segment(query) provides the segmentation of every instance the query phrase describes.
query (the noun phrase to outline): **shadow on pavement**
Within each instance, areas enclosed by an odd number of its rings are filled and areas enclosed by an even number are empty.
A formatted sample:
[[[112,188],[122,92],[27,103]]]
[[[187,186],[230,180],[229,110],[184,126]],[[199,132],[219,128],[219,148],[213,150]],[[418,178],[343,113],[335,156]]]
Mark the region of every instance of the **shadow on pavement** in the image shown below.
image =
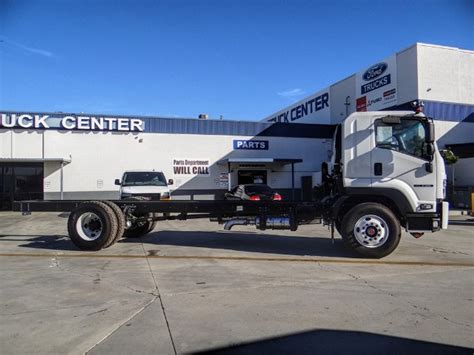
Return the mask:
[[[384,335],[365,332],[334,330],[327,330],[321,329],[261,340],[240,345],[203,351],[195,354],[398,354],[472,354],[472,349],[461,347]]]
[[[19,244],[19,247],[54,250],[69,251],[75,251],[79,250],[70,240],[68,236],[62,235],[42,235],[38,236],[28,235],[20,235],[17,234],[13,235],[0,235],[0,242],[5,241],[13,241],[28,242],[24,244]],[[22,237],[21,239],[17,239],[14,237]],[[32,237],[28,239],[24,239],[24,237]]]
[[[141,241],[146,244],[180,246],[228,250],[274,254],[302,256],[320,256],[355,257],[354,254],[344,249],[341,239],[335,239],[334,245],[329,238],[313,237],[306,237],[279,235],[244,233],[222,232],[180,231],[156,231],[141,238]],[[132,239],[126,239],[121,242],[137,242]]]
[[[133,238],[123,239],[118,243],[142,243],[146,244],[191,247],[212,249],[231,250],[237,251],[299,256],[357,257],[359,257],[344,248],[340,239],[335,239],[334,245],[329,238],[292,236],[263,234],[223,232],[177,231],[157,231],[140,238]],[[79,250],[70,240],[68,236],[60,235],[48,235],[32,236],[26,240],[30,235],[0,235],[0,241],[20,241],[19,247],[28,248],[67,251],[75,251]],[[155,250],[149,250],[150,255],[156,255]],[[22,237],[17,239],[14,237]]]
[[[468,219],[450,220],[449,219],[448,225],[461,225],[465,226],[467,225],[474,226],[474,218],[468,218]]]

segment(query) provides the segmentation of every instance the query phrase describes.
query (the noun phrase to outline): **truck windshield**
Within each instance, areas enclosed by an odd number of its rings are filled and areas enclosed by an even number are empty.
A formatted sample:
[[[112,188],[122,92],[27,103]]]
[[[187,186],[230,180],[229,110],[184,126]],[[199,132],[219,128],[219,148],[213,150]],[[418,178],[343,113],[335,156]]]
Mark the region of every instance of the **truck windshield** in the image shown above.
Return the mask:
[[[400,124],[386,124],[379,120],[375,121],[376,131],[376,141],[377,147],[392,150],[426,159],[426,134],[425,125],[420,120],[412,119],[402,119]]]
[[[166,180],[164,174],[160,172],[128,172],[124,174],[123,181],[123,186],[167,186]]]

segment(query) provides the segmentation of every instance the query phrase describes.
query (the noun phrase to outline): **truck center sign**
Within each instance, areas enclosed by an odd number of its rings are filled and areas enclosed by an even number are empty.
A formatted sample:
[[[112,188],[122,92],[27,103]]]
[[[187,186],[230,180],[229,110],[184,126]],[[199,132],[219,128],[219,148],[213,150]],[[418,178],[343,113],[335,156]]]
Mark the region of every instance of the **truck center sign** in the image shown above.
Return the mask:
[[[47,114],[12,114],[2,113],[0,120],[0,129],[4,128],[19,129],[54,129],[75,130],[98,131],[133,131],[144,132],[144,120],[133,118],[111,117],[93,116],[72,115],[56,116],[58,115],[51,116]]]
[[[299,101],[292,105],[266,118],[265,121],[269,122],[292,123],[296,121],[299,123],[309,123],[317,121],[323,123],[330,123],[330,108],[329,110],[330,103],[329,90],[327,89],[319,92],[309,97]]]

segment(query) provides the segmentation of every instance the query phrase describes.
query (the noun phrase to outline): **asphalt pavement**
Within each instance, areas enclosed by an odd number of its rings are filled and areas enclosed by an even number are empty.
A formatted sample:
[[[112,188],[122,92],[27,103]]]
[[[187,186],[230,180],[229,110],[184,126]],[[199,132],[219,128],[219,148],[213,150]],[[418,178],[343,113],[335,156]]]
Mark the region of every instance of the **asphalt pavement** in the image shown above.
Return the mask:
[[[470,216],[454,216],[449,230],[415,239],[405,233],[396,252],[381,260],[362,259],[346,251],[338,236],[333,245],[326,228],[319,225],[302,226],[297,232],[281,231],[257,231],[251,226],[238,227],[230,232],[222,232],[222,226],[203,220],[160,222],[153,232],[141,239],[125,239],[105,250],[94,252],[79,251],[68,239],[66,229],[67,216],[54,213],[38,213],[28,216],[3,211],[0,215],[0,352],[4,354],[110,354],[167,354],[204,352],[245,354],[276,353],[300,354],[357,353],[472,353],[474,342],[473,324],[474,316],[474,222]]]

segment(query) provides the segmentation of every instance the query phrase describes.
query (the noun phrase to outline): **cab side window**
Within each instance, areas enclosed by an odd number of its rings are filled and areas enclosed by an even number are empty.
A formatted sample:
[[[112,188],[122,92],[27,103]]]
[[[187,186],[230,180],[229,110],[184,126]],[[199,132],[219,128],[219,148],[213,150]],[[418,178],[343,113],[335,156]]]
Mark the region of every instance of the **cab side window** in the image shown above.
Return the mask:
[[[427,159],[425,135],[426,135],[425,127],[421,121],[413,119],[407,119],[403,120],[398,124],[384,124],[381,119],[375,121],[376,137],[376,146],[379,148],[393,150],[402,153],[418,157],[423,159]]]

